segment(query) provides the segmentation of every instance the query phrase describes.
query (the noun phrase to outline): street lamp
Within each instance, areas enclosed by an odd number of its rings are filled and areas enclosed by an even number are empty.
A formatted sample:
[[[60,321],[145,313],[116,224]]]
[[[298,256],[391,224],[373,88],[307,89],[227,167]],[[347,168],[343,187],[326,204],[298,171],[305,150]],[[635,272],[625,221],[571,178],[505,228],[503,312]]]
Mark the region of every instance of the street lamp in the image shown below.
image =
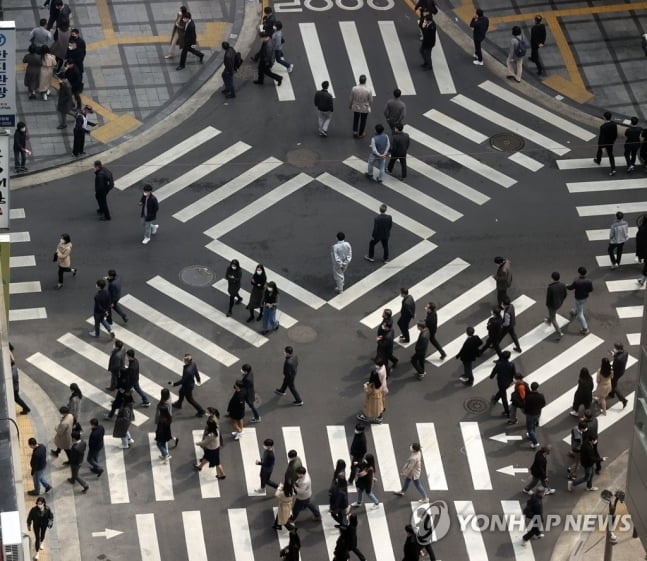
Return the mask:
[[[625,497],[625,492],[619,490],[614,493],[606,489],[601,492],[601,498],[608,503],[609,512],[608,516],[606,537],[604,555],[604,561],[612,561],[612,546],[617,543],[617,538],[612,529],[615,525],[615,519],[616,509],[618,502],[624,503]]]

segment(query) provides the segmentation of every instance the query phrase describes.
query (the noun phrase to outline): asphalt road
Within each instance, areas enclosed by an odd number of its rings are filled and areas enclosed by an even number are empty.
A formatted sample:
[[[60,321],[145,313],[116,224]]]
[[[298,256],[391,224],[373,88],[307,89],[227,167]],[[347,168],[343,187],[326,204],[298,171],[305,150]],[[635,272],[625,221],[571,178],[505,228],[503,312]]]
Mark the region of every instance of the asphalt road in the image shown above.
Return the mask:
[[[541,387],[550,403],[572,392],[581,365],[594,370],[613,342],[639,330],[639,318],[619,319],[617,307],[642,306],[642,294],[629,285],[609,293],[607,280],[636,281],[640,266],[628,264],[615,271],[597,265],[595,255],[605,255],[605,240],[589,241],[586,231],[607,228],[614,214],[607,208],[590,217],[580,207],[619,203],[632,223],[641,207],[624,206],[641,197],[620,189],[570,193],[566,183],[590,181],[600,190],[625,177],[624,168],[610,181],[605,170],[582,162],[574,170],[559,170],[555,159],[592,158],[594,130],[572,129],[518,100],[507,101],[490,84],[510,93],[509,84],[497,82],[441,34],[456,94],[419,68],[417,31],[410,12],[399,8],[381,12],[367,7],[352,13],[338,9],[279,14],[286,30],[285,55],[296,67],[290,78],[295,101],[280,101],[273,85],[255,86],[252,67],[242,69],[237,98],[225,107],[218,92],[206,108],[157,141],[111,165],[119,187],[108,196],[114,219],[108,223],[96,221],[92,169],[73,178],[14,192],[12,207],[25,209],[26,219],[13,221],[13,231],[29,231],[30,242],[14,246],[13,254],[35,255],[36,266],[12,269],[12,282],[40,281],[43,292],[13,296],[12,308],[45,307],[48,320],[12,322],[12,337],[23,371],[38,381],[58,404],[65,404],[71,372],[101,393],[107,374],[88,357],[111,351],[105,331],[97,342],[87,336],[95,280],[112,267],[122,274],[130,319],[126,328],[116,324],[115,334],[139,350],[143,375],[161,386],[179,374],[171,359],[190,351],[208,379],[197,391],[198,402],[224,410],[242,362],[254,365],[262,423],[255,426],[256,450],[267,436],[277,441],[277,479],[285,467],[284,454],[296,437],[284,427],[298,427],[318,504],[325,504],[334,459],[327,427],[343,426],[350,439],[373,355],[375,330],[360,321],[396,297],[399,287],[428,283],[416,298],[419,317],[426,301],[435,301],[447,319],[437,332],[440,341],[455,350],[466,326],[483,323],[495,298],[487,280],[494,272],[493,256],[504,255],[512,261],[514,278],[511,296],[523,299],[517,325],[524,352],[515,359],[518,370],[546,381]],[[435,433],[442,462],[425,466],[425,487],[431,478],[438,486],[429,495],[448,504],[453,528],[434,546],[438,559],[548,559],[557,531],[523,551],[518,547],[518,532],[461,532],[455,518],[459,507],[482,514],[520,513],[526,497],[520,493],[523,476],[496,472],[502,467],[528,468],[533,455],[524,439],[502,443],[489,438],[503,432],[523,437],[523,422],[509,430],[500,417],[500,406],[480,411],[495,389],[487,379],[466,390],[458,380],[461,364],[450,356],[440,367],[429,363],[427,378],[418,383],[408,363],[411,349],[398,349],[401,362],[392,375],[385,425],[369,428],[369,449],[377,449],[379,513],[360,514],[359,546],[369,558],[389,560],[399,556],[415,490],[402,500],[386,490],[396,475],[388,466],[405,462],[410,442],[426,437],[431,458]],[[168,473],[151,459],[146,434],[155,430],[150,419],[133,430],[135,445],[123,455],[112,438],[106,438],[114,466],[125,465],[123,475],[94,482],[88,496],[77,495],[83,561],[104,555],[114,561],[125,559],[202,559],[201,538],[210,558],[265,561],[278,556],[277,534],[271,529],[274,500],[248,496],[252,468],[227,434],[221,456],[228,477],[218,485],[220,498],[205,498],[192,464],[191,432],[203,426],[186,405],[172,425],[180,440]],[[408,188],[393,178],[378,186],[345,162],[353,156],[365,162],[369,139],[352,139],[347,99],[354,77],[338,22],[352,19],[359,33],[376,95],[368,130],[382,120],[382,109],[395,83],[378,21],[394,21],[416,94],[405,97],[412,141]],[[226,312],[226,296],[216,288],[183,283],[181,272],[192,265],[207,268],[217,283],[234,253],[266,265],[282,290],[281,323],[296,323],[252,344],[250,332],[235,333],[220,313]],[[569,324],[560,343],[543,327],[545,287],[554,269],[570,281],[579,265],[587,266],[595,286],[587,311],[592,333],[583,340],[577,324]],[[560,491],[546,500],[546,512],[568,512],[576,498],[566,493],[567,435],[572,424],[568,396],[540,428],[540,442],[555,445],[550,460],[551,482]],[[337,98],[329,138],[318,137],[312,100],[315,86],[303,43],[314,36],[307,26],[302,37],[298,24],[314,22]],[[390,266],[363,261],[378,203],[385,202],[395,217]],[[143,247],[138,202],[143,177],[167,197],[161,202],[159,234]],[[271,391],[280,384],[283,346],[292,344],[301,361],[297,383],[306,406],[298,409]],[[338,230],[343,230],[354,249],[344,297],[335,298],[329,251]],[[507,129],[496,113],[526,127],[522,164],[489,147],[488,138]],[[61,231],[69,232],[74,243],[73,264],[80,273],[57,292],[51,254]],[[604,454],[615,458],[624,448],[630,416],[611,411],[599,445]],[[324,560],[331,551],[321,526],[301,516],[302,559]],[[88,397],[82,405],[81,423],[105,411]],[[108,542],[90,535],[107,527],[124,533]],[[422,116],[432,109],[452,118],[449,128],[430,118]],[[180,327],[187,328],[235,356],[232,364],[219,351]],[[199,144],[195,134],[212,126],[221,133]],[[115,491],[126,478],[128,501],[117,504]],[[248,313],[239,305],[232,316],[239,331]],[[249,284],[250,265],[243,259],[243,288]],[[185,155],[175,157],[185,138],[193,145]],[[476,380],[489,373],[490,356],[485,358]],[[165,163],[157,168],[152,159],[170,150]],[[632,262],[632,241],[626,247],[626,263]],[[156,529],[158,550],[150,533],[151,519]],[[244,548],[249,535],[253,556]],[[431,178],[434,168],[447,176]],[[636,378],[630,369],[624,383]]]

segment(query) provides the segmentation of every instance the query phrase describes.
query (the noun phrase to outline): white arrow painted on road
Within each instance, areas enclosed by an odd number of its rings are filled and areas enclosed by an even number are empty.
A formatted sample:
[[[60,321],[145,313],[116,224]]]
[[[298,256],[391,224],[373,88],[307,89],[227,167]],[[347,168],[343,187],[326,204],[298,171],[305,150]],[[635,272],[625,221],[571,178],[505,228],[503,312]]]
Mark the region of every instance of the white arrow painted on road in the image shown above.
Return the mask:
[[[522,436],[520,435],[508,435],[504,432],[490,437],[490,439],[503,443],[507,443],[508,441],[515,440],[522,440]]]
[[[117,536],[121,534],[123,534],[123,532],[106,528],[105,531],[97,532],[92,532],[92,537],[105,537],[106,539],[110,539]]]
[[[514,476],[519,473],[526,473],[528,472],[528,468],[516,468],[512,465],[511,465],[495,470],[498,472],[508,475]]]

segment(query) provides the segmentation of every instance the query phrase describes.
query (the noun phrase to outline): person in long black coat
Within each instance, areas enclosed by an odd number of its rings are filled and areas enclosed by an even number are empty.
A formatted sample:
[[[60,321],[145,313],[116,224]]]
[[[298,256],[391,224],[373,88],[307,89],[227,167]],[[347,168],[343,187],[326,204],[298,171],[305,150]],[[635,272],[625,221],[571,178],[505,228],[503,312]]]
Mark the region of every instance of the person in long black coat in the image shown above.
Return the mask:
[[[229,304],[227,313],[227,317],[230,317],[233,309],[234,301],[239,305],[243,300],[239,293],[241,285],[242,272],[238,260],[234,259],[230,263],[226,270],[225,277],[228,283]]]
[[[261,321],[263,314],[263,297],[267,280],[265,270],[262,264],[258,264],[251,278],[251,283],[252,287],[247,308],[250,314],[247,323],[248,323],[254,320],[254,310],[257,308],[261,309],[256,320]]]

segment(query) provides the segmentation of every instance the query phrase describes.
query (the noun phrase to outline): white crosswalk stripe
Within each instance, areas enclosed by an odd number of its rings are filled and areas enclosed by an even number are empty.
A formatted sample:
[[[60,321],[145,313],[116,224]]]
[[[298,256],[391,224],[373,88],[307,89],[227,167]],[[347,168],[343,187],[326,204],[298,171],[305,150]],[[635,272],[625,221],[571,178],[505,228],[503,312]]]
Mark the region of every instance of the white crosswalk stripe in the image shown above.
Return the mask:
[[[207,552],[205,543],[201,512],[197,510],[195,511],[186,511],[182,512],[182,519],[186,546],[187,554],[187,561],[208,561]]]
[[[440,37],[437,34],[436,43],[431,53],[433,72],[438,87],[441,94],[449,95],[457,93],[456,87],[453,80],[447,58],[444,51]]]
[[[647,178],[640,178],[638,179],[621,179],[593,181],[569,182],[566,183],[567,188],[570,193],[588,193],[610,191],[630,190],[643,189],[647,189]]]
[[[398,466],[395,457],[389,424],[371,425],[371,432],[375,448],[377,462],[381,475],[382,485],[384,492],[393,492],[400,491],[401,487]]]
[[[155,499],[157,501],[174,501],[174,496],[171,472],[170,460],[164,461],[160,458],[160,453],[155,440],[155,433],[148,433],[148,440]]]
[[[215,473],[215,468],[209,468],[208,462],[198,473],[201,495],[202,499],[213,498],[219,498],[220,494],[219,483]],[[203,430],[193,430],[192,433],[194,450],[195,454],[196,462],[200,461],[204,454],[204,450],[196,443],[202,441]]]
[[[254,491],[260,487],[260,466],[256,466],[256,461],[261,460],[261,456],[257,439],[256,429],[252,427],[245,427],[239,441],[242,460],[243,474],[245,478],[245,482],[248,496],[262,496],[266,494],[264,490],[261,494]]]
[[[373,93],[374,99],[377,95],[375,91],[361,41],[355,22],[351,21],[340,21],[339,26],[346,52],[353,55],[349,57],[353,77],[358,77],[364,74],[367,78],[366,87]]]
[[[121,504],[130,502],[127,480],[127,475],[124,457],[124,450],[120,448],[117,440],[116,443],[108,443],[104,445],[105,461],[105,471],[107,475],[110,499],[111,504]]]
[[[47,313],[46,308],[42,307],[35,308],[15,309],[9,309],[9,322],[32,320],[43,319],[47,319]]]
[[[438,322],[439,327],[449,320],[468,308],[495,290],[496,286],[495,280],[491,276],[487,276],[484,280],[465,291],[459,296],[441,308],[437,310]]]
[[[593,160],[593,156],[589,158],[585,158],[561,159],[556,160],[557,165],[559,170],[564,171],[579,169],[600,169],[600,165],[595,163]]]
[[[277,95],[279,101],[295,101],[296,99],[290,76],[291,76],[287,69],[282,65],[278,63],[275,63],[272,68],[272,72],[279,75],[282,79],[281,84],[273,80],[272,79]]]
[[[390,21],[379,21],[378,25],[394,77],[394,82],[401,91],[403,96],[415,95],[416,91],[411,76],[409,72],[407,63],[394,22]]]
[[[296,426],[283,426],[282,431],[286,453],[293,449],[297,452],[297,456],[301,459],[302,465],[307,468],[308,463],[305,456],[305,448],[303,444],[300,427]]]
[[[608,227],[603,229],[598,229],[586,230],[586,234],[589,241],[608,241],[610,232]],[[630,226],[628,230],[629,230],[629,238],[635,238],[637,231],[637,227]]]
[[[446,128],[454,133],[458,134],[470,141],[480,144],[488,140],[489,137],[477,131],[472,127],[450,116],[435,109],[432,109],[423,114],[423,116]]]
[[[23,219],[27,216],[26,215],[24,208],[11,208],[9,212],[10,220],[14,220]]]
[[[139,540],[140,553],[142,561],[161,561],[161,557],[156,527],[154,514],[135,514],[137,532]]]
[[[643,311],[644,307],[642,306],[628,306],[616,307],[616,311],[620,319],[637,318],[643,318]]]
[[[489,473],[486,455],[478,424],[475,422],[460,422],[459,424],[464,444],[464,448],[471,474],[473,486],[475,490],[490,490],[493,488]]]
[[[577,206],[576,209],[580,217],[601,216],[613,216],[619,210],[626,214],[643,212],[647,212],[647,201],[641,201],[639,202],[624,202],[613,204],[605,204],[591,205]]]
[[[336,466],[337,460],[341,459],[345,461],[347,467],[347,471],[349,471],[351,467],[351,460],[349,452],[350,448],[349,444],[346,438],[346,428],[342,425],[328,425],[326,428],[331,456],[333,464],[333,470]],[[357,492],[354,483],[348,485],[348,492]],[[348,480],[348,473],[346,475]]]
[[[228,515],[229,525],[233,548],[235,561],[254,561],[253,549],[246,509],[242,508],[237,508],[233,509],[228,509]]]
[[[11,295],[31,293],[41,292],[42,290],[40,281],[27,281],[25,282],[13,282],[9,284],[9,294]]]
[[[529,170],[535,172],[543,167],[542,163],[521,152],[517,152],[507,157],[508,159]]]
[[[14,244],[15,243],[24,243],[31,242],[30,233],[26,231],[24,232],[9,232],[10,243]]]
[[[638,283],[636,278],[631,279],[610,281],[605,282],[608,292],[617,292],[636,291],[645,290],[645,286]]]
[[[443,467],[442,456],[434,423],[416,423],[419,442],[421,447],[424,465],[427,475],[428,491],[441,491],[448,490],[448,485]]]
[[[376,561],[395,561],[393,550],[393,546],[390,538],[386,515],[382,503],[376,510],[367,504],[365,506],[365,512],[374,549],[375,557]]]
[[[9,260],[10,268],[14,268],[31,267],[36,265],[35,256],[31,255],[25,255],[23,256],[10,256]]]
[[[469,561],[488,561],[488,555],[480,527],[476,524],[472,523],[476,516],[476,512],[472,501],[454,501],[454,505],[461,525],[461,534],[465,544],[465,548]]]
[[[508,530],[513,549],[513,553],[515,557],[515,561],[535,561],[533,549],[530,545],[522,546],[522,536],[526,533],[516,524],[510,524]],[[522,511],[522,507],[519,501],[509,500],[502,500],[501,504],[504,515],[507,519],[523,521],[524,517]]]
[[[322,81],[329,81],[329,86],[328,91],[332,97],[335,97],[332,81],[326,63],[315,23],[299,23],[299,28],[309,66],[313,77],[315,90],[320,89]]]

